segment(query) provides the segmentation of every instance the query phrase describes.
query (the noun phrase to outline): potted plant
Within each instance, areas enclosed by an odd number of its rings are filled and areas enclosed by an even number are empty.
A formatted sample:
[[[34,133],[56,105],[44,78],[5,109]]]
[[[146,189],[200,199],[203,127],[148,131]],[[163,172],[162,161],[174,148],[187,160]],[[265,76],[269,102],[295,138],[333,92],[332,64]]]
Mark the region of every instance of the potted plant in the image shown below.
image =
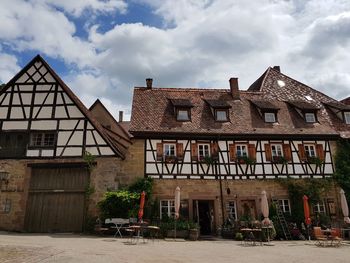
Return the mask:
[[[188,236],[189,240],[194,241],[198,240],[200,231],[199,225],[198,224],[191,221],[189,221],[188,224],[189,228],[189,232]]]
[[[207,164],[207,165],[211,165],[215,163],[215,162],[214,158],[208,155],[204,156],[201,156],[200,158],[200,162]]]

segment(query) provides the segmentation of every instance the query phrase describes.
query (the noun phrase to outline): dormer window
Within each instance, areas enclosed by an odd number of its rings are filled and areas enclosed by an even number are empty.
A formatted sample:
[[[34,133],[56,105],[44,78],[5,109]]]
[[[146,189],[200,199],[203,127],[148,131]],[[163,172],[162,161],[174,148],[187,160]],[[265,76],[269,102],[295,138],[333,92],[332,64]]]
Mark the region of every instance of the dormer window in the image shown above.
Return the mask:
[[[265,122],[269,123],[273,123],[276,122],[276,114],[272,112],[265,112],[264,114],[264,118]]]
[[[277,113],[279,109],[278,107],[269,101],[263,100],[252,100],[251,102],[256,108],[258,112],[263,119],[266,123],[273,123],[277,122]]]
[[[169,99],[173,106],[175,116],[177,121],[190,121],[191,119],[191,107],[193,107],[192,103],[187,99]]]
[[[315,123],[316,121],[315,113],[311,112],[313,113],[306,113],[304,114],[305,118],[305,121],[308,123]]]
[[[189,121],[190,119],[190,113],[189,109],[178,109],[177,112],[177,120],[180,121]]]
[[[214,117],[215,121],[220,122],[225,122],[229,121],[229,108],[231,108],[231,107],[227,102],[222,100],[207,99],[205,100],[210,107],[210,109]]]
[[[344,112],[344,119],[346,124],[350,124],[350,111],[348,112]]]
[[[216,109],[215,111],[216,121],[228,121],[228,111],[226,110],[220,109]]]
[[[320,108],[313,104],[308,102],[302,101],[287,101],[288,104],[292,106],[299,115],[304,119],[306,123],[313,123],[317,122],[317,112]],[[307,99],[310,101],[308,98]]]

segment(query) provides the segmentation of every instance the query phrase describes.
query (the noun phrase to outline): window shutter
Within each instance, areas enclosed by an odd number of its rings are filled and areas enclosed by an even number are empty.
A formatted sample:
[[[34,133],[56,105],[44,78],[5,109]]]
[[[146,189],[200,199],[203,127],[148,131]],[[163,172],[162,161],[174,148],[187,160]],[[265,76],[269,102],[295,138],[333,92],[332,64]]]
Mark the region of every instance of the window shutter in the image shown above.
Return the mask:
[[[307,158],[306,157],[305,148],[304,150],[304,145],[302,144],[298,144],[298,148],[300,161],[306,161]]]
[[[264,145],[265,151],[265,156],[267,161],[272,161],[272,157],[271,148],[270,144],[266,144]]]
[[[292,161],[292,157],[291,148],[289,144],[283,144],[283,150],[284,158],[288,161]]]
[[[235,144],[229,144],[229,149],[230,161],[235,161],[236,159],[236,149]]]
[[[192,160],[196,161],[197,159],[198,161],[198,154],[197,143],[192,143],[191,146],[191,154]]]
[[[317,157],[322,161],[326,160],[325,159],[324,150],[323,151],[323,146],[322,144],[318,144],[316,145],[316,149]]]
[[[176,146],[176,155],[178,159],[179,160],[183,160],[184,155],[183,144],[184,143],[177,143]]]
[[[163,157],[163,143],[157,143],[156,147],[157,149],[157,161],[162,161]]]
[[[211,153],[212,157],[217,158],[219,153],[218,144],[217,142],[212,142],[210,148],[211,146]]]
[[[256,160],[256,154],[255,145],[253,144],[249,144],[248,147],[248,157],[251,159]]]

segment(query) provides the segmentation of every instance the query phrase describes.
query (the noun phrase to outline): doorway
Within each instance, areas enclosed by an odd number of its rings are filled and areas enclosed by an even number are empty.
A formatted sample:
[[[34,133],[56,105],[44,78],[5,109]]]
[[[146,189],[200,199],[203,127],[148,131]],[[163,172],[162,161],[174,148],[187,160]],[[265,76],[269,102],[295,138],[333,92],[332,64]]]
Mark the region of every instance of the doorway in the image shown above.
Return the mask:
[[[214,202],[211,200],[194,200],[193,203],[193,207],[194,221],[195,221],[199,224],[200,228],[200,234],[203,235],[210,235],[214,233],[215,233],[215,227],[214,206]]]

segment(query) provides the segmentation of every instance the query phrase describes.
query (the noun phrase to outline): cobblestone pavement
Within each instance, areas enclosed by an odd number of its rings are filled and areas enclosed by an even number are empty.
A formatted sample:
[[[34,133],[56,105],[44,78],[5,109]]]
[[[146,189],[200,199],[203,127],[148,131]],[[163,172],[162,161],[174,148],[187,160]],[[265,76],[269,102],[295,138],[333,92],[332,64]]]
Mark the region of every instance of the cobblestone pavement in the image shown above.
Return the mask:
[[[66,234],[39,235],[33,234],[19,234],[0,232],[0,263],[17,262],[60,262],[64,263],[77,262],[126,262],[130,263],[143,262],[161,263],[204,262],[226,262],[251,263],[256,262],[265,263],[311,263],[315,262],[320,263],[327,262],[346,263],[350,262],[350,242],[338,248],[331,247],[321,248],[315,246],[313,241],[286,241],[282,242],[274,241],[272,246],[243,246],[241,242],[229,240],[205,241],[175,241],[171,240],[149,241],[144,242],[140,241],[136,244],[130,244],[127,239]]]

